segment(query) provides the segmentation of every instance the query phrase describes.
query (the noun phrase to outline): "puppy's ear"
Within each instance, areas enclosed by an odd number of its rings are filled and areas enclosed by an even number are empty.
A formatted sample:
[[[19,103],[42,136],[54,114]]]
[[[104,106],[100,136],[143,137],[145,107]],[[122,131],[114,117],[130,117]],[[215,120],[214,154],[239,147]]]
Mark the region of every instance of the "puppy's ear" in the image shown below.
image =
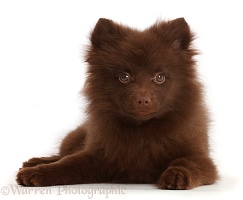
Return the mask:
[[[181,49],[185,50],[189,48],[190,44],[193,39],[193,34],[191,33],[189,25],[187,23],[184,18],[178,18],[176,19],[165,23],[163,22],[157,25],[157,27],[162,37],[169,42],[170,45],[175,49]]]
[[[111,20],[103,18],[100,18],[96,24],[96,25],[92,33],[91,34],[91,42],[93,47],[99,48],[103,46],[103,45],[112,44],[116,42],[121,36],[122,38],[122,29],[119,25],[115,23]]]

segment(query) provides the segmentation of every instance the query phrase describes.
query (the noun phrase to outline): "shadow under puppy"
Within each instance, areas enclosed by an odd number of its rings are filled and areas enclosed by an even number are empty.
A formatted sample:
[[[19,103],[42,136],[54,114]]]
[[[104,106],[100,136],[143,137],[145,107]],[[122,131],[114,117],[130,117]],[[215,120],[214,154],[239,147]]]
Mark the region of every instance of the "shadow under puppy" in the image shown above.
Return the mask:
[[[190,189],[202,185],[215,183],[218,177],[216,168],[209,156],[208,135],[208,115],[203,101],[202,88],[197,78],[194,58],[196,52],[191,46],[193,36],[188,25],[184,19],[180,18],[170,21],[161,21],[142,31],[118,24],[109,19],[100,18],[90,36],[91,44],[87,51],[86,58],[88,63],[87,78],[85,86],[85,94],[89,102],[87,110],[87,121],[76,129],[68,134],[61,144],[59,155],[49,157],[33,158],[24,163],[17,175],[18,184],[29,186],[44,186],[70,184],[99,183],[148,183],[155,184],[162,189]]]

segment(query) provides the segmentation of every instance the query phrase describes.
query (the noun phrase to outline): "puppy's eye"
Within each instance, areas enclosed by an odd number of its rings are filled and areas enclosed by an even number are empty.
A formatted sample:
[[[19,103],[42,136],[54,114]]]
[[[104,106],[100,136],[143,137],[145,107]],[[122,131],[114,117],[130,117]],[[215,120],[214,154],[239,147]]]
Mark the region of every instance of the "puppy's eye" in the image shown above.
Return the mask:
[[[127,73],[121,73],[119,76],[119,81],[123,83],[128,83],[131,79],[130,75]]]
[[[153,79],[153,81],[157,84],[161,84],[165,82],[165,75],[164,74],[160,72],[161,73],[157,73]]]

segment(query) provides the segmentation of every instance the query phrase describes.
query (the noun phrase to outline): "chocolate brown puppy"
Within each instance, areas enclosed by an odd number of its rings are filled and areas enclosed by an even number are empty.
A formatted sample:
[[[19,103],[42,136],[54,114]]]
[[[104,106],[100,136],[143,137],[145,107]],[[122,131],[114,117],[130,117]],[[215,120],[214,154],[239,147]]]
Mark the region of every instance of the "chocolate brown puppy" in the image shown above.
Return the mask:
[[[61,145],[59,155],[51,157],[33,158],[24,163],[17,175],[18,184],[29,186],[43,186],[73,184],[100,183],[144,183],[157,184],[158,188],[165,189],[190,189],[201,185],[214,184],[218,177],[216,168],[209,156],[208,133],[209,120],[207,110],[204,104],[201,85],[197,77],[194,57],[197,51],[192,48],[193,35],[187,23],[182,17],[171,21],[161,21],[142,31],[119,24],[107,19],[100,18],[90,36],[91,43],[87,51],[86,58],[88,63],[87,78],[84,91],[88,101],[87,116],[87,121],[65,137]]]

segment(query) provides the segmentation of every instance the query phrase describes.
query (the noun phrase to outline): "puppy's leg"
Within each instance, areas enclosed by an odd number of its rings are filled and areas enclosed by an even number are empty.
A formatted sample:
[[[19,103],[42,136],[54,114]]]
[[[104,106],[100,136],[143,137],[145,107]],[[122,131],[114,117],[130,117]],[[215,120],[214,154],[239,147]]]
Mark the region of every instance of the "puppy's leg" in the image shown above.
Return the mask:
[[[18,184],[28,186],[44,186],[73,184],[90,183],[94,183],[105,182],[106,179],[105,174],[107,174],[104,168],[105,165],[101,159],[101,155],[97,154],[88,153],[82,152],[78,152],[78,153],[63,157],[63,158],[56,162],[48,164],[38,165],[35,167],[27,167],[20,170],[17,175],[17,179]]]
[[[45,157],[35,158],[35,157],[28,160],[29,161],[24,162],[22,168],[28,167],[32,167],[42,164],[47,164],[52,163],[57,161],[62,157],[58,156],[53,156],[49,157]]]
[[[61,157],[62,157],[73,154],[79,151],[83,150],[84,147],[86,142],[86,131],[85,126],[81,126],[71,132],[64,138],[60,147],[60,153],[59,153]]]
[[[182,158],[174,160],[169,166],[163,173],[158,183],[159,188],[164,189],[191,189],[198,186],[202,185],[206,185],[215,183],[218,177],[217,171],[215,166],[211,160],[210,158],[197,156],[198,157],[194,157]]]

